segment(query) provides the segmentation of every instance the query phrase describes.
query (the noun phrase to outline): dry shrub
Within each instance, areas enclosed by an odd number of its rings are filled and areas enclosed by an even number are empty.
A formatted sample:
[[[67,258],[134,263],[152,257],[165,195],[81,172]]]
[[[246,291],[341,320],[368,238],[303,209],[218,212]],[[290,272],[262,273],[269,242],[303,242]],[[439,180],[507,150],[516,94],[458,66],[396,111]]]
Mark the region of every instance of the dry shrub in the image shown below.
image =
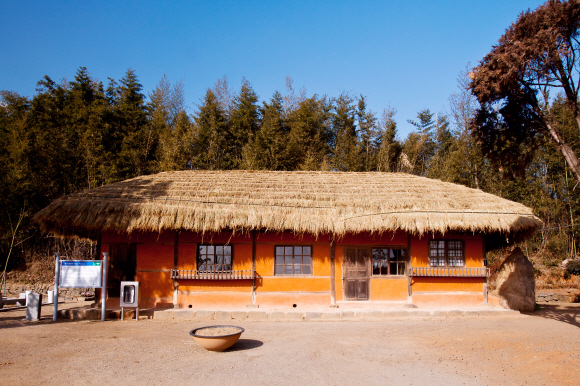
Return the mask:
[[[21,265],[7,273],[7,282],[28,285],[54,283],[55,255],[57,251],[61,253],[61,258],[67,260],[92,260],[96,255],[96,243],[87,241],[73,240],[65,240],[58,238],[48,238],[33,250],[26,253],[24,258],[25,264]]]

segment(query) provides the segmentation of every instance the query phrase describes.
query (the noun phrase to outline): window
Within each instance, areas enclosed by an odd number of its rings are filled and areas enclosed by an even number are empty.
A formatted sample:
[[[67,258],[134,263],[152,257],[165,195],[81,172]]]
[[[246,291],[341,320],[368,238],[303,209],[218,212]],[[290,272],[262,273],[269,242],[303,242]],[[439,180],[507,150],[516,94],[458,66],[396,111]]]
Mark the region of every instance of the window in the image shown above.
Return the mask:
[[[377,248],[373,248],[372,251],[372,275],[405,275],[406,261],[406,249]]]
[[[216,272],[224,272],[232,270],[232,246],[198,245],[198,251],[197,266],[199,271]]]
[[[301,274],[306,275],[311,275],[311,262],[312,248],[309,246],[275,246],[275,275],[297,275]]]
[[[445,266],[465,266],[464,247],[464,242],[460,240],[431,240],[429,244],[429,254],[430,266],[436,267]]]

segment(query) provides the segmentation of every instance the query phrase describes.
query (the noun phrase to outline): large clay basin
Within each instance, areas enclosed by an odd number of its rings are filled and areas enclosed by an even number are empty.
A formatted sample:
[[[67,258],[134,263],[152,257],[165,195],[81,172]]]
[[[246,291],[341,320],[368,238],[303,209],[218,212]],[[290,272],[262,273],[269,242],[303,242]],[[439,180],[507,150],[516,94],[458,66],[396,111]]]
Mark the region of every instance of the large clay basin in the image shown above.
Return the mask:
[[[204,348],[210,351],[223,351],[235,344],[245,329],[241,327],[228,325],[220,325],[216,326],[211,326],[201,327],[190,331],[190,335],[194,338],[195,342]],[[231,328],[238,329],[238,332],[226,335],[203,335],[205,332],[199,330],[212,329],[223,329],[225,328]],[[196,333],[200,331],[200,334]]]

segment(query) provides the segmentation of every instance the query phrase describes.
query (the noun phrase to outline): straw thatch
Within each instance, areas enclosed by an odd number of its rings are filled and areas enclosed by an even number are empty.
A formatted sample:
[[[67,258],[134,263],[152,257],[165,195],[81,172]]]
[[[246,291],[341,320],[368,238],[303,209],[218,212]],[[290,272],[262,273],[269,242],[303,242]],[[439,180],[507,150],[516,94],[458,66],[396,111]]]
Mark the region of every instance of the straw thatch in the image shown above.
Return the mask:
[[[121,232],[179,230],[211,232],[227,229],[244,232],[253,229],[276,231],[290,230],[301,233],[341,235],[366,231],[374,233],[401,230],[414,234],[457,232],[474,232],[522,235],[538,229],[543,224],[528,207],[502,198],[463,186],[400,173],[279,172],[259,171],[179,171],[139,177],[59,198],[35,215],[35,219],[45,231],[60,236],[77,235],[85,238],[105,230]]]

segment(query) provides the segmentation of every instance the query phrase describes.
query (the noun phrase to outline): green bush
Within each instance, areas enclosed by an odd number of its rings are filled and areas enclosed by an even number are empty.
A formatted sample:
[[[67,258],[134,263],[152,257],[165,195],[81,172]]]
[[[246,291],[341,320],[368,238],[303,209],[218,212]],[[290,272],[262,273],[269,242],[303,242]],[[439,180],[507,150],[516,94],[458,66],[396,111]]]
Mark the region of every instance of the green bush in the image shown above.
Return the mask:
[[[566,266],[566,272],[567,272],[572,275],[580,275],[580,260],[572,260],[568,262]]]

